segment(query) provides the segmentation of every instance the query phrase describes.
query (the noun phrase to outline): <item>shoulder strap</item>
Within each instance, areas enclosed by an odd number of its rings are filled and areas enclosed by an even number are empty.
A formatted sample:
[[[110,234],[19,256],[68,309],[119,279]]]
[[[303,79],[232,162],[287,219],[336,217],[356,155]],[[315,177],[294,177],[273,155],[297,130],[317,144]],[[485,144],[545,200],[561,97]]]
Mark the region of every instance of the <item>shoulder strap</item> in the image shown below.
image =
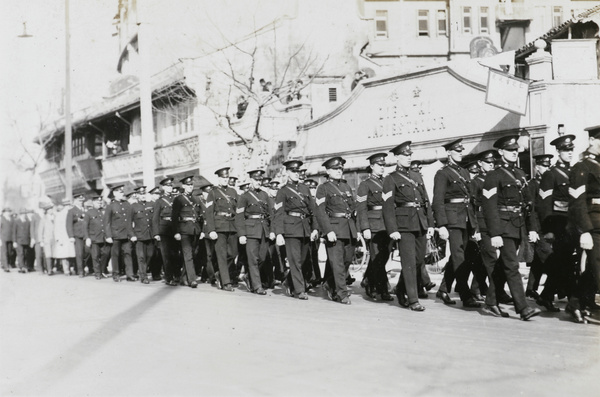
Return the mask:
[[[171,203],[163,197],[160,198],[167,204],[167,205],[171,207],[172,205],[172,203]]]
[[[370,180],[371,180],[381,189],[383,189],[383,185],[375,178],[371,177]]]
[[[555,170],[559,173],[565,178],[566,178],[568,181],[569,177],[563,170],[558,167],[555,167]]]
[[[226,195],[226,194],[221,191],[221,189],[217,188],[215,189],[213,190],[215,190],[221,194],[228,202],[231,202],[230,197]]]
[[[400,176],[400,177],[404,179],[408,182],[412,184],[414,187],[418,187],[419,185],[419,184],[409,177],[399,172],[396,172],[396,174]]]

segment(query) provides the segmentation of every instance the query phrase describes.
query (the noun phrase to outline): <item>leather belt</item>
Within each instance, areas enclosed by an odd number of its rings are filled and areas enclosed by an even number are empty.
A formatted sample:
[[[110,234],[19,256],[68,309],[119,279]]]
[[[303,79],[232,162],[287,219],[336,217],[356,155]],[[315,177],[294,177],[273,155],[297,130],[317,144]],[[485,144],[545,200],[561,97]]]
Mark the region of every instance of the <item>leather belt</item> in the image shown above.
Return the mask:
[[[180,217],[179,221],[182,222],[192,221],[196,221],[196,218],[194,217]]]
[[[351,214],[347,213],[328,213],[329,217],[334,218],[344,218],[349,219],[351,218]]]
[[[246,215],[246,219],[266,219],[266,215],[262,214],[253,214],[249,215]]]
[[[396,207],[405,208],[417,208],[426,207],[423,204],[415,202],[404,202],[406,203],[402,203],[396,204]]]
[[[498,210],[504,212],[522,213],[522,209],[521,207],[513,206],[498,206]]]
[[[594,205],[600,205],[600,198],[591,198],[590,201],[591,204]]]
[[[233,214],[226,212],[216,212],[215,215],[219,216],[228,217],[229,217],[229,218],[234,216]]]
[[[162,220],[170,221],[173,219],[170,217],[161,217]]]
[[[367,207],[369,211],[378,211],[383,209],[384,208],[380,205],[376,206],[369,206]]]
[[[554,201],[553,206],[553,210],[557,212],[568,212],[568,208],[569,206],[567,201]]]
[[[289,211],[286,213],[290,216],[297,217],[302,219],[306,218],[306,215],[303,213],[291,211]]]
[[[451,199],[447,199],[444,201],[447,205],[448,203],[455,204],[462,203],[467,204],[469,203],[469,199],[467,198],[453,198]]]

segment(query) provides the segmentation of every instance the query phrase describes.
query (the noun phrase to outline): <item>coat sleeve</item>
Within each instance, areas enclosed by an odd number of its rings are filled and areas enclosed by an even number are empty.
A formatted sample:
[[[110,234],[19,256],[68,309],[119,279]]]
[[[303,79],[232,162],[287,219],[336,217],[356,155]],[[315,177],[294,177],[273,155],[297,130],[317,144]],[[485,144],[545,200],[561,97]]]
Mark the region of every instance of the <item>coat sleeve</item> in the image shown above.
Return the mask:
[[[588,212],[587,203],[587,183],[590,171],[583,161],[575,165],[570,173],[569,202],[569,209],[570,217],[576,228],[579,233],[587,233],[593,231],[593,225]]]
[[[428,227],[432,227],[431,228],[435,227],[435,223],[431,202],[429,198],[428,193],[423,181],[422,177],[419,176],[419,180],[421,188],[421,192],[422,198],[426,205],[425,211],[428,224]]]
[[[126,228],[128,238],[134,237],[135,235],[133,229],[133,206],[129,205],[128,204],[127,213],[127,221],[125,226]]]
[[[214,190],[211,190],[208,194],[206,202],[206,211],[205,215],[206,219],[206,234],[210,233],[216,230],[214,214],[215,203],[214,205],[215,195]]]
[[[498,197],[499,181],[496,174],[492,172],[486,176],[482,192],[482,206],[485,220],[491,237],[501,236],[502,232],[500,223],[500,219],[498,211]]]
[[[159,235],[160,215],[160,209],[161,205],[159,201],[160,199],[154,203],[153,208],[153,213],[151,227],[152,235],[153,237]]]
[[[434,181],[434,192],[432,206],[434,218],[436,223],[437,227],[445,227],[448,223],[446,212],[445,204],[444,202],[446,194],[447,185],[448,181],[445,173],[442,169],[435,174]]]
[[[284,218],[285,204],[284,202],[285,198],[285,194],[281,188],[277,193],[273,207],[274,213],[272,228],[277,235],[281,234],[282,236],[284,233]]]
[[[74,236],[73,227],[74,207],[70,209],[69,208],[66,219],[66,226],[67,234],[69,238],[73,238]]]
[[[318,223],[323,234],[327,234],[333,230],[330,222],[329,217],[326,212],[327,188],[323,185],[319,185],[316,192],[315,201],[316,206],[315,209],[315,213]]]
[[[84,239],[86,239],[90,238],[88,229],[89,227],[90,217],[88,212],[86,212],[85,216],[84,214],[83,225]]]
[[[237,205],[235,219],[235,226],[239,236],[247,236],[245,217],[245,213],[247,202],[247,195],[241,195],[237,201]]]
[[[389,175],[384,178],[383,185],[383,190],[382,194],[383,202],[383,214],[384,222],[388,235],[398,231],[398,226],[396,221],[395,208],[395,189],[396,185],[392,175]]]
[[[105,237],[108,238],[112,238],[111,220],[112,216],[112,207],[110,203],[105,210],[103,221],[105,232]]]
[[[539,187],[537,194],[539,196],[537,201],[538,205],[537,212],[539,215],[541,224],[543,225],[548,216],[552,215],[553,201],[554,173],[550,170],[543,174]],[[543,230],[547,230],[544,227]]]
[[[368,193],[369,190],[366,181],[364,181],[358,186],[356,200],[357,222],[357,226],[360,232],[370,228],[367,211],[368,211],[367,205]]]
[[[180,222],[179,221],[182,205],[180,198],[182,196],[178,196],[173,200],[172,207],[172,222],[174,227],[173,228],[175,234],[180,233],[181,233],[181,227],[182,223]]]

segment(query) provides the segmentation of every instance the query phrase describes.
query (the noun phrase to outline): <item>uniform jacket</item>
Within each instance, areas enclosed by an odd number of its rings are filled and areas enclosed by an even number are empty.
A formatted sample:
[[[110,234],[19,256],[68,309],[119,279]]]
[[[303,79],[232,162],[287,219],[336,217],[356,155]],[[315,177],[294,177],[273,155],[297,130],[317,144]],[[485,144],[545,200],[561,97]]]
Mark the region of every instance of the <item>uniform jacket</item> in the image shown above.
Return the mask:
[[[472,200],[474,209],[477,219],[478,227],[480,232],[486,232],[488,231],[484,216],[482,207],[483,189],[485,178],[485,174],[481,173],[472,180],[471,184],[471,188],[473,201]]]
[[[539,217],[542,232],[556,232],[565,227],[568,214],[569,192],[569,175],[571,171],[569,166],[561,162],[557,162],[556,164],[543,174],[539,187],[538,196],[538,204],[537,213]]]
[[[316,217],[322,231],[325,235],[332,231],[335,232],[337,238],[352,239],[357,238],[357,231],[355,214],[356,206],[352,191],[348,184],[341,181],[329,180],[317,187],[315,199],[315,211]],[[345,215],[345,217],[339,217],[335,214]]]
[[[20,245],[29,245],[31,242],[30,225],[30,221],[25,216],[22,220],[20,215],[14,220],[13,225],[13,232],[12,241],[17,243]]]
[[[382,196],[384,200],[383,209],[384,223],[388,233],[389,234],[396,232],[425,232],[429,227],[433,227],[433,217],[428,195],[425,188],[422,177],[419,173],[403,167],[398,167],[397,170],[384,178],[383,188],[383,192]]]
[[[472,229],[477,230],[477,221],[471,203],[472,199],[471,195],[470,178],[468,171],[454,164],[448,164],[437,172],[434,179],[434,194],[432,204],[435,222],[437,227],[457,228],[467,229],[467,221]],[[462,199],[466,202],[458,203],[450,203],[449,200],[458,200]]]
[[[534,198],[533,203],[534,210],[536,211],[539,219],[539,210],[540,204],[539,188],[542,176],[542,175],[537,172],[535,176],[528,181],[528,185],[530,197]]]
[[[191,195],[183,194],[176,197],[173,202],[173,209],[172,213],[175,231],[177,233],[184,235],[199,235],[201,230],[201,225],[198,218],[198,210],[199,204],[196,198]]]
[[[245,236],[249,238],[259,239],[263,237],[268,238],[271,231],[272,201],[266,192],[262,190],[257,191],[250,189],[239,197],[235,220],[236,228],[239,236]]]
[[[132,215],[131,204],[125,200],[121,201],[113,200],[107,207],[104,214],[104,226],[106,237],[119,240],[130,238],[134,236],[132,226]]]
[[[503,165],[487,174],[482,193],[482,204],[484,215],[490,236],[494,237],[499,236],[510,238],[521,239],[525,230],[532,231],[538,231],[538,222],[535,211],[531,210],[533,199],[529,193],[525,173],[520,168],[504,163]]]
[[[310,237],[311,231],[317,229],[316,221],[314,217],[315,204],[314,200],[311,196],[309,188],[302,183],[294,183],[290,181],[280,189],[277,193],[274,206],[275,214],[273,222],[273,229],[277,235],[281,234],[285,237],[293,237],[297,238],[306,237]],[[301,214],[301,216],[293,216],[289,213]]]
[[[132,212],[133,232],[137,240],[144,241],[150,240],[153,238],[152,229],[153,214],[154,208],[153,204],[149,202],[143,202],[142,201],[132,204]]]
[[[569,217],[579,233],[594,232],[600,232],[600,156],[586,152],[583,159],[574,165],[571,169],[569,195],[570,193],[569,208]],[[598,247],[593,248],[598,250]]]
[[[368,229],[373,233],[385,230],[385,226],[383,220],[383,200],[382,196],[383,190],[383,178],[370,175],[368,178],[360,183],[357,190],[356,204],[357,216],[357,224],[360,231]]]
[[[208,194],[206,208],[206,234],[214,231],[219,232],[236,232],[235,223],[235,215],[237,207],[237,203],[238,195],[235,189],[229,186],[224,188],[220,186],[215,186]]]
[[[13,225],[14,219],[13,221],[12,217],[1,216],[0,221],[0,237],[2,241],[3,242],[12,241],[13,235]]]
[[[172,219],[172,206],[174,197],[169,195],[162,195],[154,204],[152,226],[152,236],[163,235],[173,236],[175,234]]]
[[[84,238],[84,223],[83,223],[85,212],[84,210],[76,206],[69,209],[67,216],[67,233],[70,238]]]
[[[197,198],[198,205],[196,209],[200,227],[200,232],[205,232],[206,228],[206,201],[203,196],[204,195],[198,195]]]
[[[92,208],[86,212],[84,219],[84,234],[85,239],[90,238],[91,242],[97,244],[104,243],[106,235],[105,234],[104,222],[103,218],[104,214],[104,209],[100,209]]]

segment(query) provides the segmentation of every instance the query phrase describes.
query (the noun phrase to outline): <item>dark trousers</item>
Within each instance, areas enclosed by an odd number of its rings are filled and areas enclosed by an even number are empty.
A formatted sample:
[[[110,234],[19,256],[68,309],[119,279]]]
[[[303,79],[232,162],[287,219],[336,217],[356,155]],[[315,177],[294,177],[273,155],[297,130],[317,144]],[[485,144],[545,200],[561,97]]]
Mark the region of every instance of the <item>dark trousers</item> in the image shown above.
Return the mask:
[[[214,251],[213,243],[212,245],[209,239],[203,238],[205,239],[200,240],[198,246],[197,269],[198,269],[197,273],[202,277],[202,280],[207,281],[213,283],[215,278],[214,261],[216,257]]]
[[[290,268],[289,278],[291,278],[291,283],[290,287],[297,295],[305,291],[305,282],[303,274],[302,267],[305,262],[306,257],[308,253],[308,246],[310,239],[306,237],[299,238],[293,237],[285,237],[286,254]],[[278,252],[279,255],[282,252]]]
[[[85,240],[82,238],[75,237],[75,256],[77,273],[81,276],[84,272],[84,260],[86,252],[85,245]]]
[[[552,252],[545,262],[545,266],[547,277],[543,290],[540,296],[545,299],[551,301],[554,299],[554,295],[561,291],[568,296],[572,295],[575,284],[574,270],[576,265],[573,253],[576,248],[576,243],[571,235],[564,230],[562,233],[555,233],[555,240],[552,245]]]
[[[248,259],[247,255],[246,248],[241,245],[238,240],[237,252],[238,252],[236,264],[233,274],[230,274],[230,278],[235,281],[239,280],[239,276],[244,268],[244,273],[248,273]]]
[[[499,265],[497,267],[498,261],[496,250],[491,244],[491,237],[486,233],[481,233],[480,250],[480,254],[482,265],[486,272],[487,276],[490,281],[486,292],[486,298],[485,303],[491,306],[495,306],[498,304],[496,296],[496,283],[493,281],[496,277],[496,272],[503,272]]]
[[[388,280],[385,268],[387,262],[389,258],[390,251],[389,249],[391,240],[386,231],[379,231],[372,234],[372,238],[369,242],[370,257],[368,266],[365,272],[365,277],[369,285],[375,288],[378,293],[388,293]],[[424,265],[424,261],[422,261],[423,267]]]
[[[255,291],[263,286],[263,283],[261,279],[261,270],[265,267],[269,248],[269,242],[264,234],[260,239],[252,238],[248,238],[245,249],[247,254],[248,271],[250,276],[251,285],[252,291]]]
[[[417,263],[424,260],[426,245],[426,234],[422,232],[401,232],[401,239],[396,242],[399,250],[402,267],[401,275],[397,287],[399,293],[406,293],[409,304],[418,303],[417,276],[418,271]]]
[[[91,248],[91,257],[93,268],[94,274],[97,276],[101,276],[105,269],[107,264],[110,257],[110,252],[111,246],[106,243],[92,243]]]
[[[231,274],[235,274],[235,259],[237,255],[237,248],[238,244],[237,233],[233,232],[217,232],[218,238],[213,241],[214,248],[221,284],[224,286],[232,283]]]
[[[326,249],[331,272],[325,276],[325,280],[335,291],[335,293],[341,300],[349,295],[346,280],[348,273],[348,269],[353,257],[355,247],[351,239],[345,239],[338,239],[333,243],[326,241]]]
[[[154,252],[148,264],[148,269],[151,273],[153,278],[157,280],[160,280],[162,268],[163,268],[162,254],[160,251],[160,246],[158,242],[152,239],[154,247]]]
[[[193,254],[197,237],[196,235],[191,235],[181,234],[181,247],[183,258],[185,276],[188,283],[194,282],[196,279],[196,275]]]
[[[580,269],[575,269],[576,275],[573,293],[569,298],[569,306],[576,310],[584,309],[589,305],[593,304],[595,300],[595,295],[600,288],[600,231],[591,232],[593,243],[593,248],[587,251],[587,260],[585,266],[584,272],[580,274]],[[581,258],[582,250],[578,248],[576,257]]]
[[[2,241],[2,245],[0,249],[1,250],[1,254],[2,268],[5,269],[10,269],[11,266],[14,265],[13,256],[14,258],[14,248],[12,244],[12,241]]]
[[[504,271],[509,289],[514,300],[514,306],[517,313],[519,313],[528,306],[525,299],[525,294],[521,275],[519,271],[519,263],[517,253],[521,239],[503,238],[503,245],[500,249],[501,264]]]
[[[145,240],[141,241],[139,239],[136,243],[136,249],[138,268],[138,275],[140,276],[140,280],[144,280],[147,279],[148,267],[154,255],[155,247],[153,240]]]
[[[440,291],[448,293],[451,288],[453,281],[456,280],[456,285],[455,289],[459,294],[462,301],[464,301],[471,297],[471,294],[468,285],[468,280],[471,270],[469,265],[465,258],[465,248],[468,241],[468,230],[453,228],[448,230],[449,232],[449,241],[451,254],[452,266],[446,266],[444,273],[444,283],[440,287]]]
[[[17,264],[19,269],[28,269],[28,263],[31,253],[30,254],[31,247],[28,245],[24,245],[18,244],[16,248],[17,260]]]
[[[160,235],[161,241],[160,239],[159,245],[163,262],[163,269],[166,281],[171,281],[180,278],[180,267],[177,262],[178,254],[177,243],[175,239],[171,236],[164,235]]]
[[[44,255],[44,248],[42,247],[40,242],[36,242],[34,246],[35,257],[36,261],[35,260],[36,266],[36,271],[43,272],[46,267],[47,267],[46,263],[46,259]]]
[[[116,240],[116,238],[113,242],[111,249],[111,258],[113,274],[113,278],[118,278],[120,274],[119,270],[120,264],[119,260],[122,255],[123,263],[125,267],[126,274],[129,278],[134,276],[133,270],[132,255],[132,244],[130,240],[126,239],[122,239]]]

